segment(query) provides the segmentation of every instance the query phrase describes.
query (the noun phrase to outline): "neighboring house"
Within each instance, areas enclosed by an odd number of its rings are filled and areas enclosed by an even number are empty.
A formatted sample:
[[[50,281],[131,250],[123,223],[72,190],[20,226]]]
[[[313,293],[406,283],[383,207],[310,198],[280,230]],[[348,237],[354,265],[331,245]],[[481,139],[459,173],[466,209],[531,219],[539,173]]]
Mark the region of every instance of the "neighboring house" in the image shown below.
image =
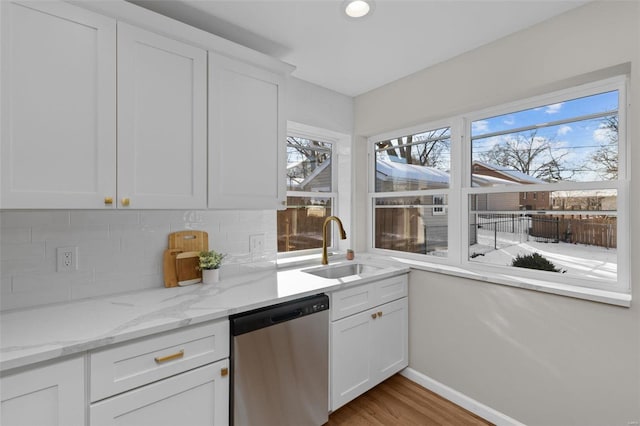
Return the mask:
[[[492,199],[493,206],[491,206],[491,210],[538,210],[547,209],[551,207],[549,191],[527,192],[529,191],[516,194],[503,194],[508,200],[502,200],[500,208],[495,208],[498,201],[493,201],[494,196]],[[525,185],[530,184],[543,184],[547,182],[516,170],[508,170],[504,169],[499,166],[477,161],[472,162],[473,176],[485,176],[492,177],[517,184]],[[517,200],[513,199],[517,197]]]
[[[587,191],[556,191],[551,201],[552,207],[555,210],[617,210],[617,191],[610,189],[604,189],[596,191],[591,190]]]

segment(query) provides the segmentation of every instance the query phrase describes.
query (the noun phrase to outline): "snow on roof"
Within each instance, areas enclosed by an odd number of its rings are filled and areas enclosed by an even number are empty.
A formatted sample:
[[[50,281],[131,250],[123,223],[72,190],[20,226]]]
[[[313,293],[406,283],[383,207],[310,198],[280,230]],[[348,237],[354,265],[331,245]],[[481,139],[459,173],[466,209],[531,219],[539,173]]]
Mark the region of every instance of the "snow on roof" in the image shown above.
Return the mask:
[[[437,169],[432,167],[410,164],[405,164],[396,162],[376,160],[376,170],[378,179],[387,180],[391,180],[402,179],[412,181],[445,184],[449,184],[449,173]]]
[[[511,169],[505,169],[499,166],[491,164],[478,161],[474,161],[473,163],[495,171],[496,172],[504,175],[509,178],[513,179],[521,183],[542,184],[547,183],[547,182],[529,175],[520,171]]]
[[[396,180],[401,179],[407,181],[411,181],[427,183],[431,185],[438,184],[446,187],[449,183],[449,173],[432,167],[408,164],[392,161],[377,160],[377,178],[384,180]],[[519,185],[519,183],[510,180],[484,175],[473,174],[472,177],[473,186]]]
[[[492,186],[513,185],[521,185],[519,182],[503,179],[491,176],[476,174],[472,174],[472,186],[477,187],[488,187]]]

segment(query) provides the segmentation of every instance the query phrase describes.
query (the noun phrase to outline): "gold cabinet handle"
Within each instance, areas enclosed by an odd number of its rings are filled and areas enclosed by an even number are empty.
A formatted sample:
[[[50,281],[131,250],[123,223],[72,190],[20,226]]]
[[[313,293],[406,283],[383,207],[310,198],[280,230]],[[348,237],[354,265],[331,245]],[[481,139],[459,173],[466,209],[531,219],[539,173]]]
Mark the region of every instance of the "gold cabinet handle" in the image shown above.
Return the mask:
[[[374,314],[371,314],[372,319],[376,319],[377,317],[376,313],[372,313]]]
[[[384,312],[380,311],[378,312],[377,313],[377,317],[380,317],[384,314],[382,313]]]
[[[112,205],[113,201],[113,198],[111,197],[105,197],[104,200],[104,204],[107,205]]]
[[[155,362],[159,364],[165,362],[182,358],[184,355],[184,350],[180,350],[179,352],[169,355],[161,357],[156,357],[154,358]]]
[[[121,201],[122,206],[126,207],[130,205],[130,199],[125,197],[126,198],[122,198]]]
[[[228,370],[229,369],[225,367],[221,369],[220,373],[222,377],[223,377],[227,376],[229,372]]]

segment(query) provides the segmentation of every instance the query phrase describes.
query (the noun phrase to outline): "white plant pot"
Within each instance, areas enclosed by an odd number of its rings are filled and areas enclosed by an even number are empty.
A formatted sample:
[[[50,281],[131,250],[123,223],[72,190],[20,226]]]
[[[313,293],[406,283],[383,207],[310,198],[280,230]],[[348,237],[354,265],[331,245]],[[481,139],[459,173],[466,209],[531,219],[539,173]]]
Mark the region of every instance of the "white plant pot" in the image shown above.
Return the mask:
[[[220,278],[219,277],[219,269],[210,269],[208,270],[202,270],[202,280],[203,284],[213,284],[219,282]]]

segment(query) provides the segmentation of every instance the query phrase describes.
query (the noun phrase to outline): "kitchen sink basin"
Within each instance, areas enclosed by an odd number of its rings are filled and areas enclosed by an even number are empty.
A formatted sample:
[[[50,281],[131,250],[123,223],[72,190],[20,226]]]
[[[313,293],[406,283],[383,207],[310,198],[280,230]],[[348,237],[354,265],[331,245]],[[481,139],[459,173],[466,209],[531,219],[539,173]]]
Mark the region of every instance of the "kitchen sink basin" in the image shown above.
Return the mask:
[[[380,268],[373,266],[357,263],[346,264],[333,266],[327,266],[304,270],[301,271],[307,273],[320,277],[328,279],[334,279],[359,275],[363,273],[367,273],[374,272]]]

